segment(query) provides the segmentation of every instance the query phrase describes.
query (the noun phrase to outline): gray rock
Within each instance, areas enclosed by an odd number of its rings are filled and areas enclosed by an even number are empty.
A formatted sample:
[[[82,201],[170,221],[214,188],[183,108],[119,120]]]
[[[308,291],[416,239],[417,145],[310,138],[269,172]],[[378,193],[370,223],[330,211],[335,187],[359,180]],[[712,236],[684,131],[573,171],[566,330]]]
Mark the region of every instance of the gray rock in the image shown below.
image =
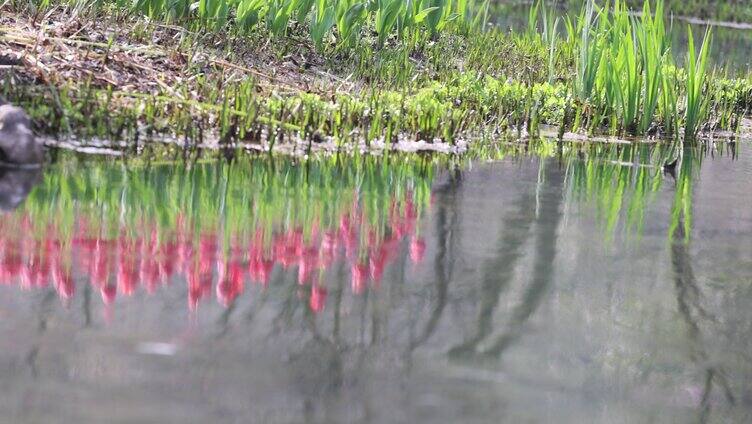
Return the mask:
[[[0,165],[0,212],[10,212],[17,208],[27,197],[36,184],[40,181],[42,173],[41,167],[30,169],[8,168],[4,166]]]
[[[31,129],[31,123],[29,118],[23,110],[17,107],[7,104],[2,104],[0,107],[0,162],[23,165],[36,164],[40,164],[44,161],[45,155],[45,150],[43,144],[37,140]]]

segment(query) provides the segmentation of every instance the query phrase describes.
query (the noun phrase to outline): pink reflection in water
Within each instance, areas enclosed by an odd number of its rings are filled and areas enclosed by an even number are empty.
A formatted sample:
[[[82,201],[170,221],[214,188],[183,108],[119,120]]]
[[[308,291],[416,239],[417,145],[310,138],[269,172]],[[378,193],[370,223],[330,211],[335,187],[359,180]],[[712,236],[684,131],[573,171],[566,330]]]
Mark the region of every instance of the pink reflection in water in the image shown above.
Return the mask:
[[[399,256],[405,242],[409,240],[407,252],[412,263],[423,262],[427,245],[416,233],[419,214],[409,192],[403,203],[393,202],[384,223],[369,222],[359,203],[355,202],[327,225],[318,219],[308,220],[306,226],[293,225],[286,229],[258,228],[248,237],[241,234],[231,234],[230,243],[224,243],[220,228],[204,229],[194,233],[195,223],[190,225],[182,215],[178,216],[171,230],[161,230],[154,222],[141,222],[139,228],[121,228],[113,236],[82,218],[76,220],[76,230],[68,233],[52,226],[39,237],[24,237],[33,233],[33,222],[29,216],[20,216],[20,232],[9,222],[0,223],[0,285],[16,284],[26,290],[48,286],[50,281],[62,300],[72,299],[76,291],[75,280],[90,284],[108,307],[115,304],[118,297],[132,297],[141,289],[150,295],[177,278],[183,279],[187,285],[187,305],[194,312],[203,300],[214,296],[221,305],[228,307],[244,294],[246,280],[263,288],[269,286],[274,267],[296,273],[298,283],[304,293],[310,293],[306,302],[312,312],[319,313],[325,309],[328,292],[323,276],[335,263],[345,262],[351,273],[351,292],[355,295],[378,289],[390,264]]]
[[[317,283],[312,285],[310,298],[309,303],[310,308],[314,313],[318,313],[324,310],[328,293],[327,289]]]

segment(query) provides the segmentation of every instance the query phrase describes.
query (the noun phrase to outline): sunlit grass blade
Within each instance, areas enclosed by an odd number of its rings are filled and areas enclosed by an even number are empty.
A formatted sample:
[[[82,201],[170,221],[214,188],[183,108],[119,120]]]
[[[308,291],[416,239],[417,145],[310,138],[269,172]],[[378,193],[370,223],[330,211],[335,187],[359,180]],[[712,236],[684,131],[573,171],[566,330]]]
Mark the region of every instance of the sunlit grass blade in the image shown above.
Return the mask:
[[[688,25],[688,40],[687,63],[686,70],[687,74],[686,91],[686,107],[684,119],[685,132],[685,139],[691,140],[695,138],[700,130],[700,126],[708,115],[710,98],[704,91],[706,86],[709,47],[712,42],[712,29],[708,27],[704,36],[702,45],[698,54],[696,54],[694,39],[691,28]]]

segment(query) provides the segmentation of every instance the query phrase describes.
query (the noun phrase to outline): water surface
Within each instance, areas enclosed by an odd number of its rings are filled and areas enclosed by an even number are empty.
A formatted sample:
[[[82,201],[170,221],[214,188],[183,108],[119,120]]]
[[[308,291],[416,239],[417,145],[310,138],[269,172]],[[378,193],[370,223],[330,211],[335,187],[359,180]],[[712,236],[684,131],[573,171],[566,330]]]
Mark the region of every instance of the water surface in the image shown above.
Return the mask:
[[[707,149],[641,145],[536,150],[545,156],[500,153],[495,160],[440,164],[391,158],[342,163],[335,159],[306,163],[264,159],[172,165],[63,160],[39,174],[19,175],[7,170],[0,177],[4,209],[12,209],[28,188],[17,181],[38,181],[28,198],[0,222],[0,411],[8,422],[352,423],[643,422],[748,422],[752,417],[752,344],[749,337],[752,326],[752,146],[736,144]],[[674,172],[663,172],[662,163],[681,157]]]

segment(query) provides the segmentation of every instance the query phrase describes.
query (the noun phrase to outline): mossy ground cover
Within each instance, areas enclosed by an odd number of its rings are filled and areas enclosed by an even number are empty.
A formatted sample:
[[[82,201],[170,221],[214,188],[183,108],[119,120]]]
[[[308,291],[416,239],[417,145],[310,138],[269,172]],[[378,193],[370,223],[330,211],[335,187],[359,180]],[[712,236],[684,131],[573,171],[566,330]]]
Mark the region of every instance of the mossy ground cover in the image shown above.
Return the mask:
[[[334,26],[320,44],[311,34],[312,21],[291,19],[280,34],[259,24],[249,31],[229,23],[221,26],[191,16],[180,19],[151,18],[113,3],[79,7],[55,2],[37,8],[4,3],[0,20],[1,94],[30,111],[39,132],[59,138],[73,136],[80,140],[112,140],[125,147],[139,146],[147,140],[168,138],[189,145],[243,144],[265,150],[293,141],[310,147],[323,144],[336,148],[402,145],[416,141],[452,146],[469,139],[517,139],[527,134],[537,135],[541,124],[550,124],[561,132],[600,133],[626,135],[636,132],[630,125],[616,124],[622,109],[604,102],[604,98],[584,98],[577,95],[578,72],[582,66],[581,26],[573,26],[568,37],[556,38],[547,33],[545,13],[533,17],[535,30],[513,35],[488,26],[447,25],[438,32],[422,25],[380,36],[376,21],[363,20],[356,40],[343,46],[340,32]],[[725,79],[708,72],[697,88],[709,111],[697,125],[700,130],[738,129],[752,106],[752,79]],[[677,105],[685,90],[687,75],[680,63],[664,64],[676,87]],[[642,132],[661,130],[670,112],[658,106]],[[674,110],[675,126],[681,125],[685,110]]]

